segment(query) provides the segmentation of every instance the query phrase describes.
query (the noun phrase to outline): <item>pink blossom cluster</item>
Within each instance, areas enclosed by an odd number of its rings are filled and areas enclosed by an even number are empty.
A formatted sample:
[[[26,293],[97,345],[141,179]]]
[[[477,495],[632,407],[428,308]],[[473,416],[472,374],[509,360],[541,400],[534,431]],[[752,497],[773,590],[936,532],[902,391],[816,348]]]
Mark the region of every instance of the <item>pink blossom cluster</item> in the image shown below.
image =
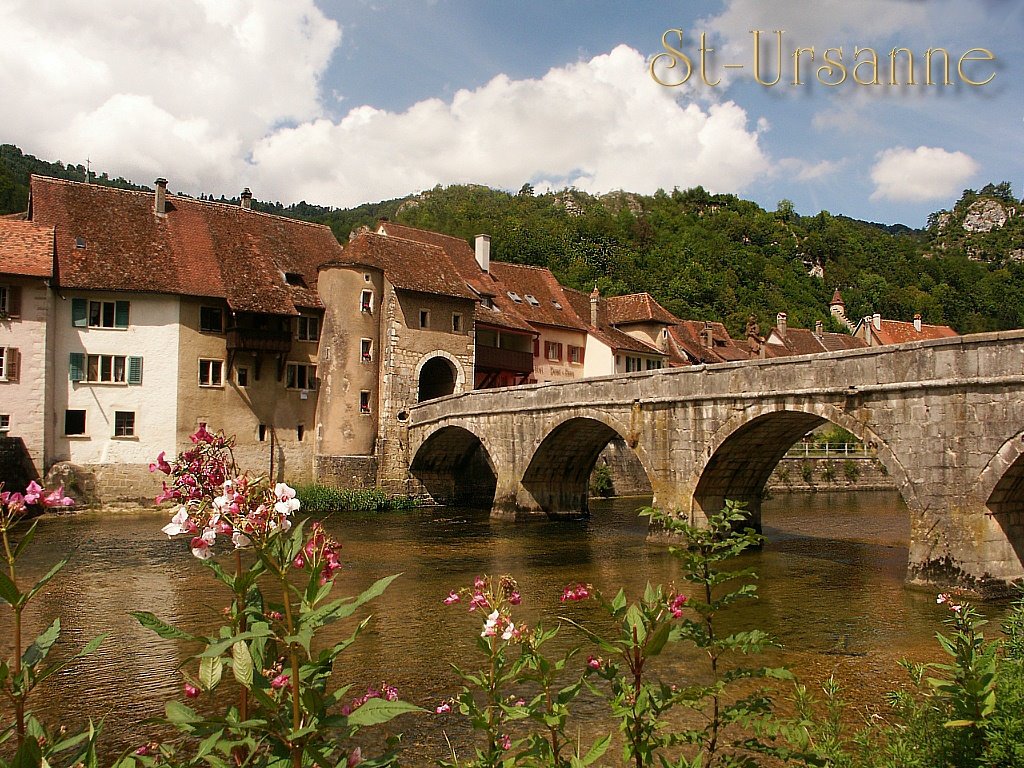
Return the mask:
[[[364,695],[356,698],[351,702],[343,706],[341,710],[342,714],[347,716],[371,699],[376,698],[380,698],[389,701],[397,701],[399,697],[399,693],[396,687],[382,681],[379,686],[370,686]]]
[[[196,558],[207,559],[213,556],[213,549],[219,535],[230,539],[235,548],[248,547],[256,540],[261,541],[275,532],[288,530],[291,525],[290,516],[301,506],[294,490],[284,483],[278,483],[271,488],[267,483],[251,480],[245,476],[230,478],[233,461],[231,457],[232,440],[224,437],[223,433],[213,434],[202,427],[191,437],[194,447],[182,453],[171,463],[167,462],[163,452],[150,467],[151,471],[159,470],[172,477],[172,486],[164,485],[164,491],[155,501],[173,500],[180,502],[169,523],[161,530],[171,537],[181,534],[191,535],[190,548]]]
[[[446,605],[460,603],[465,599],[468,605],[468,611],[489,611],[481,632],[481,637],[486,638],[497,637],[504,641],[520,641],[529,631],[525,624],[516,625],[511,619],[511,607],[521,605],[522,599],[516,580],[506,574],[496,581],[487,575],[476,577],[472,588],[451,591],[443,601]]]
[[[320,568],[320,585],[322,586],[332,580],[336,572],[342,568],[338,553],[341,548],[341,544],[326,534],[321,522],[314,522],[311,528],[311,535],[301,551],[293,560],[294,567],[302,569],[307,567],[313,570]]]
[[[947,605],[948,609],[954,613],[958,614],[964,609],[964,604],[953,596],[947,593],[940,593],[936,599],[936,603],[940,605],[944,604]]]
[[[590,598],[593,587],[588,584],[578,583],[575,585],[569,585],[564,588],[560,599],[562,602],[571,601],[580,601]]]
[[[67,507],[74,505],[74,499],[64,495],[64,488],[61,486],[47,494],[41,486],[35,481],[30,481],[24,493],[3,490],[3,483],[0,483],[0,522],[10,521],[25,514],[29,509],[38,505],[44,508]]]
[[[688,600],[687,596],[680,593],[675,593],[668,602],[668,609],[674,618],[681,618],[683,613],[683,608]]]

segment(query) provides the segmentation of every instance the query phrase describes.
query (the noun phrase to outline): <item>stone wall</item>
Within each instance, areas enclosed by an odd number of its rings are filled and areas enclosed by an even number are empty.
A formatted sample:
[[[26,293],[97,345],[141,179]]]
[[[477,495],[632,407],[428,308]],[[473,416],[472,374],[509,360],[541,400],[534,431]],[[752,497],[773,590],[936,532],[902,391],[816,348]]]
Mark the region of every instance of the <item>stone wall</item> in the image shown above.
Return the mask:
[[[896,490],[896,484],[879,461],[869,457],[839,458],[785,458],[780,461],[767,483],[767,489],[771,492],[804,491],[857,491]]]
[[[651,484],[642,465],[634,452],[620,436],[612,439],[601,453],[595,466],[607,466],[611,473],[612,485],[612,495],[619,496],[626,496],[647,495],[651,493]]]
[[[346,489],[363,489],[376,487],[378,467],[376,457],[370,456],[330,456],[318,455],[315,460],[315,479],[317,483],[334,487]]]

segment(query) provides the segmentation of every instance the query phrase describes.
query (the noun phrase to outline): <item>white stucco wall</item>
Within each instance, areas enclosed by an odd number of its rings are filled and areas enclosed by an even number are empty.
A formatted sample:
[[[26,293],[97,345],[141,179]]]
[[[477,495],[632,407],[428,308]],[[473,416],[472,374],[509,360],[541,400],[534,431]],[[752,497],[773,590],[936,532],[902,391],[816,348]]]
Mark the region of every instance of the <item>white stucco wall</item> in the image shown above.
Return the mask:
[[[176,424],[180,301],[176,296],[65,291],[57,297],[54,315],[54,394],[52,411],[54,443],[53,460],[85,465],[108,464],[147,464],[161,451],[174,452]],[[143,358],[142,384],[71,382],[69,376],[69,355],[73,353],[139,356]],[[130,302],[130,315],[128,328],[80,328],[72,326],[71,301],[74,297],[105,301],[126,300]],[[86,410],[86,435],[70,437],[64,434],[65,413],[69,408]],[[135,412],[135,435],[131,437],[114,437],[115,411]]]
[[[10,416],[9,436],[22,438],[38,473],[44,472],[45,452],[47,334],[47,307],[50,294],[43,280],[0,276],[0,285],[20,288],[20,316],[0,319],[0,347],[17,349],[17,375],[0,379],[0,413]]]
[[[588,335],[587,339],[584,366],[584,376],[589,377],[610,375],[615,372],[614,355],[610,347],[593,336]]]

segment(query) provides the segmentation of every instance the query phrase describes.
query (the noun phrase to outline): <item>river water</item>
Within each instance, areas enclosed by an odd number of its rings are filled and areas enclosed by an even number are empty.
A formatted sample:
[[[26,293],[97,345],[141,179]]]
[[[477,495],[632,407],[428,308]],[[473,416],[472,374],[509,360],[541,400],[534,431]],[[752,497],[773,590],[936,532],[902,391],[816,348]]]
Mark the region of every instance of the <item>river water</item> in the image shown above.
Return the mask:
[[[458,689],[451,662],[473,667],[472,647],[481,618],[441,602],[451,589],[469,585],[477,574],[513,574],[523,593],[522,619],[554,625],[559,615],[600,623],[601,617],[592,603],[561,604],[558,599],[565,584],[588,581],[612,596],[620,585],[635,599],[647,581],[668,583],[680,575],[665,546],[646,541],[646,521],[635,514],[646,499],[595,500],[589,521],[518,523],[491,521],[485,511],[438,508],[375,514],[336,514],[326,526],[342,542],[345,567],[336,581],[343,594],[354,594],[384,574],[403,574],[369,609],[375,615],[365,635],[342,656],[337,678],[366,685],[383,679],[398,686],[403,698],[431,708]],[[897,663],[902,658],[922,661],[938,659],[934,636],[945,614],[933,595],[904,587],[910,513],[895,492],[778,495],[762,508],[766,546],[743,560],[760,574],[759,601],[745,605],[732,620],[736,626],[765,628],[785,647],[770,659],[786,663],[812,688],[833,673],[841,680],[852,711],[865,715],[882,708],[881,695],[907,679]],[[189,553],[185,539],[169,540],[159,532],[166,513],[140,510],[46,518],[22,567],[25,578],[40,575],[59,558],[70,552],[73,560],[33,605],[26,632],[39,631],[43,617],[61,616],[64,648],[78,647],[99,633],[109,633],[101,648],[42,688],[35,708],[71,721],[103,718],[106,753],[139,744],[160,730],[141,721],[161,714],[166,698],[180,698],[181,678],[176,669],[188,650],[141,629],[126,612],[147,609],[186,629],[199,632],[214,626],[228,597]],[[458,722],[415,716],[398,721],[406,746],[404,764],[426,764],[446,751],[444,733],[463,746],[470,736]],[[667,658],[659,673],[683,682],[697,660],[680,652]],[[0,619],[0,644],[5,657],[10,653],[11,629],[6,611]],[[565,627],[562,638],[576,640]]]

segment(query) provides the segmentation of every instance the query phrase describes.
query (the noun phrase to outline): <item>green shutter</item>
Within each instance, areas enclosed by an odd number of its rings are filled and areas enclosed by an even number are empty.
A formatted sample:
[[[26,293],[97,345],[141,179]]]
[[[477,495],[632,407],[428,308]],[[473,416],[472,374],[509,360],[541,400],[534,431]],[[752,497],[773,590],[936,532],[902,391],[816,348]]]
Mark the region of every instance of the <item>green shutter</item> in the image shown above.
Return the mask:
[[[79,382],[84,380],[85,358],[84,353],[70,353],[69,368],[69,377],[72,382]]]
[[[82,298],[71,298],[72,325],[75,327],[87,327],[87,315],[88,305],[86,299]]]
[[[127,380],[129,384],[142,384],[142,365],[143,361],[142,357],[134,356],[129,356],[127,361],[128,363],[128,369]]]
[[[115,304],[115,328],[127,328],[129,323],[129,310],[130,302],[126,301],[117,301]]]

